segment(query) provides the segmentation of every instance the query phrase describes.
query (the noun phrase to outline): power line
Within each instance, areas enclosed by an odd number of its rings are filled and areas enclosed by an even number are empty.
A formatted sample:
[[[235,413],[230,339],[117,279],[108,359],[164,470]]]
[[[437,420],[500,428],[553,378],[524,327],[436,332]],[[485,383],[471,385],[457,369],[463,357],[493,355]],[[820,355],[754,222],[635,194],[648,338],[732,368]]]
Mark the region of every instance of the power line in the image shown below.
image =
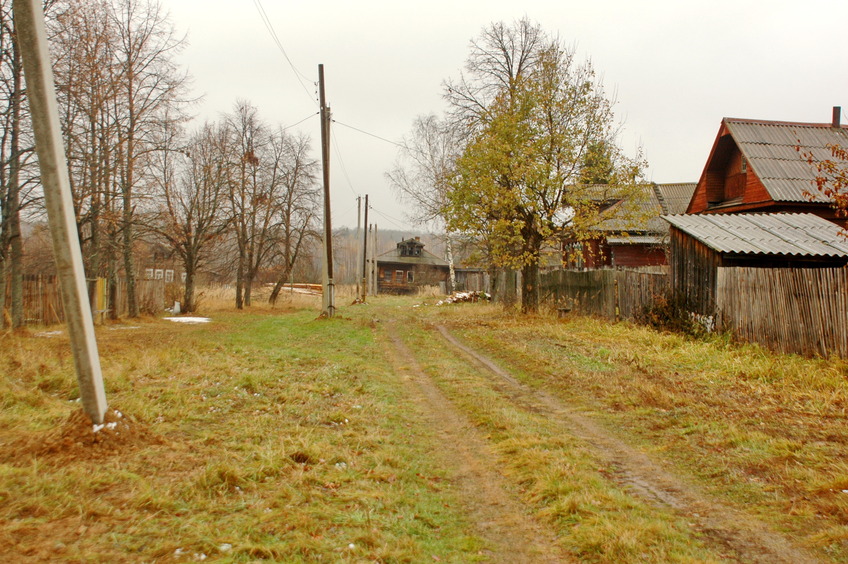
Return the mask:
[[[311,101],[317,105],[318,103],[315,96],[310,91],[304,83],[303,80],[311,81],[311,79],[297,69],[291,60],[281,42],[260,0],[253,0],[262,21],[274,42],[288,63],[298,81]]]
[[[285,131],[292,128],[297,126],[311,118],[315,116],[319,115],[320,112],[315,112],[295,123],[291,125],[287,126],[283,128],[283,131]]]
[[[366,135],[373,137],[377,139],[404,149],[409,149],[406,145],[399,143],[390,140],[380,136],[341,122],[334,120],[332,121],[337,124],[348,128]]]
[[[353,187],[345,165],[342,156],[335,138],[333,137],[331,140],[337,156],[339,160],[340,167],[346,180],[349,187],[354,196],[360,196]]]
[[[382,217],[391,223],[403,230],[408,230],[409,227],[398,222],[403,221],[392,217],[376,209],[373,205],[369,205],[369,209]]]

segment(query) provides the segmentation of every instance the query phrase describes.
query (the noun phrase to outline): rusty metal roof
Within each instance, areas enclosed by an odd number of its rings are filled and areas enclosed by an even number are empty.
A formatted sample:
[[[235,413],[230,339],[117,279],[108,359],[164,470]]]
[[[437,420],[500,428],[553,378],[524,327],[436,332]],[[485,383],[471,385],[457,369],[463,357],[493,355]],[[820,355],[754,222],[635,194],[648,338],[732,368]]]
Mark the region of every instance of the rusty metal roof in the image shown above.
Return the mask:
[[[848,257],[848,241],[838,225],[812,214],[715,214],[693,215],[667,215],[662,218],[709,247],[721,253],[801,256],[806,257]]]
[[[818,161],[833,158],[827,144],[848,145],[848,129],[841,127],[835,128],[830,124],[775,122],[725,118],[724,122],[744,157],[775,201],[794,202],[805,202],[812,200],[806,194],[811,193],[813,201],[825,202],[830,200],[817,192],[813,184],[815,170],[801,155],[808,152]]]

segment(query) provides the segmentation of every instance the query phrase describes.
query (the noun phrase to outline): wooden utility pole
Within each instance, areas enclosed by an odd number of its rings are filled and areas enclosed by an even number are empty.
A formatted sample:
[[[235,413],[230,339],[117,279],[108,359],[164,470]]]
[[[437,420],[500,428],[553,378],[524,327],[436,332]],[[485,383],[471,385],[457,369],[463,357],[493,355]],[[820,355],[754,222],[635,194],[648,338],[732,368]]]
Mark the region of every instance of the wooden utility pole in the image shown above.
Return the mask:
[[[364,302],[365,293],[362,289],[361,282],[365,274],[361,274],[359,269],[364,263],[364,259],[360,262],[360,254],[359,256],[360,249],[357,244],[357,254],[355,274],[356,284],[356,300],[359,301]],[[358,240],[360,236],[361,224],[361,196],[357,196],[357,223],[356,240]]]
[[[367,283],[365,279],[367,270],[368,234],[366,232],[363,238],[363,250],[362,273],[363,271],[362,283],[364,288],[367,288]],[[369,201],[368,196],[366,193],[365,198],[364,225],[368,225],[368,217]],[[367,292],[367,291],[363,291],[363,300]]]
[[[75,365],[83,409],[95,424],[102,424],[107,407],[101,369],[76,226],[68,171],[61,131],[41,0],[14,0],[13,5],[17,37],[21,49],[41,177],[52,240],[57,272],[60,281],[65,314]]]
[[[323,245],[324,251],[323,282],[323,302],[322,315],[329,317],[334,317],[335,307],[333,273],[332,236],[330,200],[330,179],[329,172],[330,140],[330,127],[331,113],[325,102],[324,72],[322,63],[318,65],[319,76],[319,93],[323,176],[324,198],[324,222]]]

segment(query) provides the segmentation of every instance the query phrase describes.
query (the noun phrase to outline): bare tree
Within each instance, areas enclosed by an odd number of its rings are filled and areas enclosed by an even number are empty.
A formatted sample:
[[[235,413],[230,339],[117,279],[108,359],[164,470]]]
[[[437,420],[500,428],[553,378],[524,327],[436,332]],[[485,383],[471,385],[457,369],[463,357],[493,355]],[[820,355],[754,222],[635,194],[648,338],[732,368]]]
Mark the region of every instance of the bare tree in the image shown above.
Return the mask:
[[[402,201],[412,204],[410,219],[416,223],[426,225],[435,225],[442,229],[446,227],[444,216],[451,179],[455,170],[455,163],[462,150],[462,141],[458,129],[446,121],[441,120],[434,114],[416,117],[410,137],[405,140],[393,168],[385,174],[390,184]],[[451,291],[456,289],[456,281],[453,257],[453,237],[451,232],[446,230],[445,239],[447,256],[450,267],[450,277]]]
[[[137,317],[139,313],[135,289],[135,267],[133,259],[134,227],[139,188],[144,186],[143,174],[146,162],[157,149],[154,142],[157,129],[165,127],[168,122],[182,120],[179,110],[183,103],[187,76],[177,65],[174,58],[184,45],[183,40],[175,36],[173,27],[159,3],[146,0],[113,0],[108,15],[115,32],[114,53],[117,75],[113,77],[116,85],[115,114],[118,119],[117,152],[117,183],[121,197],[121,247],[130,317]]]
[[[29,111],[25,96],[21,55],[16,39],[11,0],[0,0],[0,130],[0,217],[0,327],[6,326],[6,318],[3,314],[8,279],[11,283],[11,324],[14,329],[23,325],[23,244],[21,230],[21,212],[35,200],[34,188],[38,185],[37,171],[34,165],[34,150],[29,121]],[[52,2],[45,2],[45,11],[50,15]]]
[[[204,261],[227,227],[227,222],[224,216],[224,198],[227,186],[226,164],[222,157],[226,152],[227,132],[223,127],[208,123],[195,133],[184,148],[179,147],[176,135],[171,135],[163,141],[161,149],[156,155],[155,167],[161,172],[157,179],[160,207],[154,214],[153,230],[168,242],[180,258],[185,274],[183,302],[183,311],[192,312],[196,309],[194,293],[197,274]]]
[[[275,154],[279,155],[279,162],[282,184],[277,201],[277,213],[279,228],[277,247],[277,262],[280,267],[280,272],[269,298],[269,303],[275,303],[283,286],[289,279],[305,245],[311,239],[317,238],[318,234],[314,228],[314,223],[320,210],[321,194],[317,181],[318,163],[310,154],[310,143],[308,137],[287,135],[281,128],[271,141]]]

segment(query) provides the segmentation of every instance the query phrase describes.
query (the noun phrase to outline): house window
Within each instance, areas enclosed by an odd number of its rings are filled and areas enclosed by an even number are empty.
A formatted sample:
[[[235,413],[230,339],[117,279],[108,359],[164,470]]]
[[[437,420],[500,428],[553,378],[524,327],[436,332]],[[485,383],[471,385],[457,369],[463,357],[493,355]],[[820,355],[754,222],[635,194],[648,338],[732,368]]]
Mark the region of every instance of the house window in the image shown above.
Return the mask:
[[[742,173],[746,173],[747,171],[747,159],[743,157],[742,156],[741,165],[741,171]]]
[[[155,273],[154,277],[158,280],[163,279],[164,273],[163,269],[155,269]]]
[[[145,270],[145,279],[153,279],[154,275],[154,269],[152,268],[148,268],[146,269]]]
[[[173,282],[174,278],[174,271],[171,269],[166,269],[164,275],[165,273],[164,279],[166,283],[170,283]]]
[[[184,284],[186,280],[186,274],[184,271],[181,275],[181,280]]]
[[[410,284],[414,282],[414,278],[413,271],[407,271],[406,276],[407,274],[407,283],[409,283]]]
[[[404,281],[404,271],[400,270],[396,270],[395,273],[395,282],[398,283],[402,284]]]

